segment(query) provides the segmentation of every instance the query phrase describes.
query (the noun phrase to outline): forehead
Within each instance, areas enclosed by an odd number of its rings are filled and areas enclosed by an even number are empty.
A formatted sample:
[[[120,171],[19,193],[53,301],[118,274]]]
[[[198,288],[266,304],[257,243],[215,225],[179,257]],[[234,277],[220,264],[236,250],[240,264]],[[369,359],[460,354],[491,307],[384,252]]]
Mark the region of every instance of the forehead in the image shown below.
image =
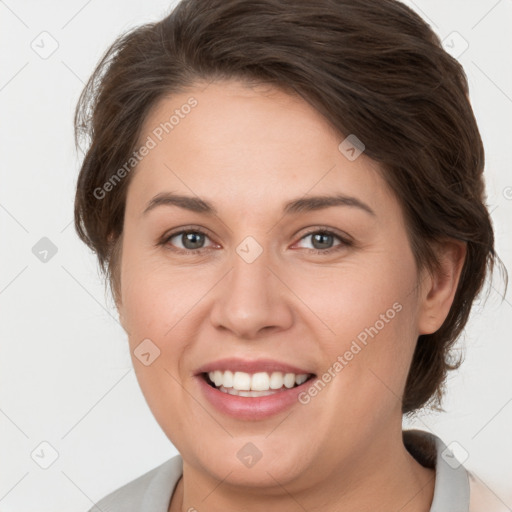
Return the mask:
[[[151,110],[144,122],[138,146],[145,145],[151,147],[137,165],[128,191],[128,201],[141,204],[154,195],[167,190],[224,201],[228,199],[235,205],[247,207],[251,204],[261,206],[262,202],[281,204],[284,198],[309,194],[314,195],[334,191],[349,195],[363,195],[366,202],[375,203],[393,200],[387,186],[378,171],[378,165],[363,153],[353,161],[348,159],[338,147],[345,137],[337,132],[317,111],[301,98],[268,86],[250,87],[238,82],[221,82],[192,88],[187,91],[161,99]]]

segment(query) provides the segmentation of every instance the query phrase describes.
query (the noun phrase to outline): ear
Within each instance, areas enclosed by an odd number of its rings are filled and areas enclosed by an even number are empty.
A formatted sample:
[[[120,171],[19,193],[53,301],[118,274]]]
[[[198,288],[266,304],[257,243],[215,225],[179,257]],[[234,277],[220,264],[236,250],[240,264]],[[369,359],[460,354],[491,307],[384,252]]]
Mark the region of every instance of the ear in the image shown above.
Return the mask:
[[[458,285],[466,254],[467,247],[465,242],[453,239],[447,239],[437,243],[433,247],[439,262],[439,269],[427,274],[423,281],[419,308],[418,329],[420,335],[434,333],[441,327],[449,313]]]

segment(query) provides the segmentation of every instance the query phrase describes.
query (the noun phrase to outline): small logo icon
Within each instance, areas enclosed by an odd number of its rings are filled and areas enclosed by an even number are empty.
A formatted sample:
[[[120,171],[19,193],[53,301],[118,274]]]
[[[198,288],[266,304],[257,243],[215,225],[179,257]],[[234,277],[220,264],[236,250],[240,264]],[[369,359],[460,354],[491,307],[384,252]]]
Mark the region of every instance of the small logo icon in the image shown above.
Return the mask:
[[[457,441],[453,441],[444,449],[441,455],[443,459],[452,469],[456,469],[462,465],[469,457],[469,453]]]
[[[59,45],[58,41],[49,33],[46,31],[42,31],[31,43],[31,47],[34,52],[41,58],[45,60],[47,59],[58,49]]]
[[[457,60],[467,49],[468,49],[469,45],[468,41],[457,31],[452,31],[447,37],[443,39],[442,43],[444,50]]]
[[[262,453],[253,443],[249,442],[244,445],[237,453],[237,458],[248,468],[252,468],[262,457]]]
[[[339,144],[338,149],[349,161],[353,161],[357,159],[365,150],[365,145],[355,134],[351,134]]]
[[[32,253],[43,263],[47,263],[57,253],[58,249],[56,245],[52,241],[46,237],[42,237],[32,248]]]
[[[140,362],[146,366],[150,366],[160,355],[160,350],[156,344],[149,339],[144,339],[134,350],[134,355]]]
[[[259,243],[251,236],[248,236],[237,246],[236,251],[242,259],[248,263],[252,263],[260,256],[263,251],[263,249]]]
[[[47,441],[42,441],[31,453],[31,458],[43,469],[47,469],[58,459],[59,455],[56,449]]]

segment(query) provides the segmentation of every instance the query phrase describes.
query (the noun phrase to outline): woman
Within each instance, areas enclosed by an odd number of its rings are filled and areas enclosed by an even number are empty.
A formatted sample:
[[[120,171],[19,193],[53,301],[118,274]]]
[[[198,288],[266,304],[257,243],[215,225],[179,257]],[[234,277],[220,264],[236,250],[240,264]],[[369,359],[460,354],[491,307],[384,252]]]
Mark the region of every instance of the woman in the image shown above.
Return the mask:
[[[418,430],[402,431],[402,416],[428,405],[439,408],[446,373],[453,368],[448,353],[467,321],[472,304],[495,260],[493,231],[484,200],[484,150],[469,100],[466,78],[459,63],[444,52],[436,35],[412,10],[393,0],[183,0],[165,20],[137,28],[116,40],[86,85],[77,109],[77,136],[91,137],[77,184],[75,223],[80,237],[95,251],[111,285],[122,324],[127,333],[138,382],[157,421],[180,454],[99,501],[100,510],[189,511],[284,510],[440,512],[476,510],[476,481],[436,436]]]

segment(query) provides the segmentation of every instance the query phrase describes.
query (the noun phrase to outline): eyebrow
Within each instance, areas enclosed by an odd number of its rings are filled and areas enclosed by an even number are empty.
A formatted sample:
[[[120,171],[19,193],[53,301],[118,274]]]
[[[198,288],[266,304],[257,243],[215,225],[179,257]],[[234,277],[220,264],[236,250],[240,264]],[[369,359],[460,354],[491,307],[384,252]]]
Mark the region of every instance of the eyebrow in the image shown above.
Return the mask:
[[[337,206],[345,206],[357,208],[373,216],[376,216],[375,212],[365,203],[355,197],[338,194],[333,195],[303,197],[289,201],[284,204],[283,211],[284,215],[290,215],[324,209]],[[175,206],[195,212],[204,214],[210,216],[216,216],[218,213],[213,204],[206,200],[196,197],[165,192],[158,194],[151,199],[144,210],[143,215],[147,214],[151,210],[161,205],[171,206]]]

